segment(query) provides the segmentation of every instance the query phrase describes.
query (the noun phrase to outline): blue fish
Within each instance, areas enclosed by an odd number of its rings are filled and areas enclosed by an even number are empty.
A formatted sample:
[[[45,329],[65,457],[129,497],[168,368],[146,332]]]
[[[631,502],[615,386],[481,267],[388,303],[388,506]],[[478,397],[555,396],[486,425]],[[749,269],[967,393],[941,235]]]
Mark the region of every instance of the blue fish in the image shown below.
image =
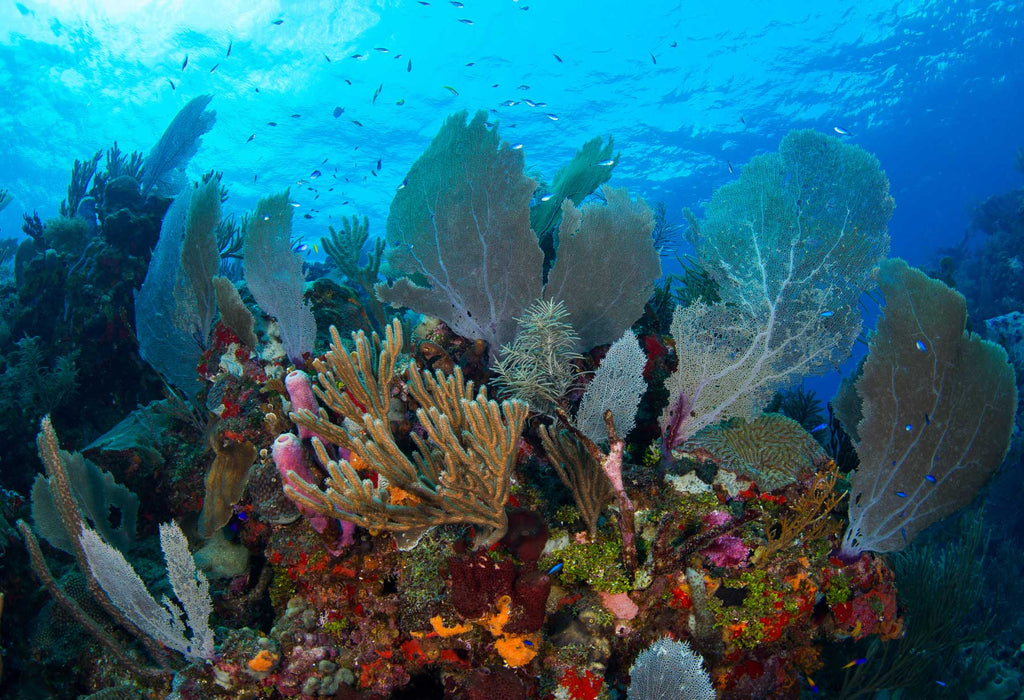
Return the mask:
[[[822,318],[829,318],[835,315],[833,311],[825,311],[820,314],[821,319]]]
[[[559,562],[554,565],[548,570],[547,575],[550,576],[555,574],[561,571],[564,565],[564,562]]]
[[[894,494],[901,498],[906,498],[907,496],[908,495],[904,492],[902,491],[898,491]]]
[[[809,432],[814,433],[818,432],[827,428],[829,423],[824,423],[824,422],[820,424],[811,429]]]
[[[919,340],[917,341],[916,342],[916,347],[919,351],[923,352],[927,352],[927,346],[923,341]]]
[[[902,536],[904,540],[904,541],[908,541],[907,533],[906,532],[905,527],[901,527],[900,530]]]
[[[834,126],[834,132],[841,136],[852,136],[853,134],[848,130],[840,126]]]
[[[924,479],[932,483],[936,483],[937,480],[935,476],[931,474],[927,474]]]
[[[905,429],[907,432],[911,432],[913,429],[913,425],[910,423],[909,423],[905,425]]]

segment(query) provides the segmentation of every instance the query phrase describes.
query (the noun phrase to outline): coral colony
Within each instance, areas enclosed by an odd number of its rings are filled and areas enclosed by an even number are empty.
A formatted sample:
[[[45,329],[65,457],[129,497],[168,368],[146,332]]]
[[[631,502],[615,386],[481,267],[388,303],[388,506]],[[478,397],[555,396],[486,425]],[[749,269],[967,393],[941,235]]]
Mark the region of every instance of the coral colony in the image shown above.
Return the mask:
[[[542,190],[524,171],[524,152],[504,142],[482,113],[450,116],[395,194],[383,238],[370,239],[368,221],[353,217],[321,242],[327,264],[306,265],[293,249],[289,192],[268,195],[241,221],[220,214],[227,186],[216,172],[190,184],[180,174],[215,119],[205,95],[184,107],[146,158],[113,148],[76,166],[58,219],[25,218],[28,237],[8,259],[23,310],[9,316],[10,344],[0,386],[22,414],[3,418],[26,464],[37,454],[46,472],[3,493],[5,558],[23,560],[22,576],[5,591],[7,610],[43,610],[15,649],[23,674],[64,664],[52,682],[59,696],[116,688],[117,697],[224,698],[796,698],[807,692],[846,698],[922,682],[952,647],[902,582],[927,566],[910,546],[926,527],[966,506],[993,474],[1007,452],[1018,406],[1014,371],[1004,347],[968,332],[964,296],[888,254],[887,224],[895,204],[877,159],[858,147],[812,131],[790,132],[776,152],[757,156],[689,222],[695,253],[684,274],[661,278],[652,208],[608,182],[617,161],[610,142],[592,141]],[[791,387],[844,361],[863,330],[858,304],[866,291],[883,303],[865,360],[824,414],[815,396]],[[1020,363],[1021,322],[1004,315],[992,331]],[[75,453],[61,449],[103,422],[114,427]],[[962,552],[984,547],[969,521],[960,536]],[[99,307],[82,308],[92,287],[108,290]],[[933,568],[927,586],[954,585]]]

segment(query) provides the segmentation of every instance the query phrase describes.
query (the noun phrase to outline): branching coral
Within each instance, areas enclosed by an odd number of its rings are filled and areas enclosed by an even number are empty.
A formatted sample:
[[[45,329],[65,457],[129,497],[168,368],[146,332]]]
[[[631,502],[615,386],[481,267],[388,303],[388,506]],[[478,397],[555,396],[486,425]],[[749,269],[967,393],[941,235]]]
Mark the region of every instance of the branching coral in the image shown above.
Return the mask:
[[[477,545],[490,546],[505,534],[507,523],[504,507],[508,497],[519,436],[529,408],[521,401],[488,401],[485,388],[474,396],[473,382],[465,382],[459,369],[450,377],[410,371],[408,389],[422,407],[415,413],[427,436],[411,435],[417,449],[411,458],[402,452],[392,435],[387,416],[387,386],[402,343],[401,325],[397,320],[390,326],[374,370],[365,333],[357,334],[355,353],[346,353],[334,328],[330,363],[343,375],[355,378],[364,388],[356,392],[374,405],[358,422],[365,434],[349,433],[349,428],[332,423],[322,411],[318,418],[306,409],[292,415],[294,421],[348,448],[381,477],[378,484],[362,479],[349,460],[333,460],[320,440],[313,438],[314,447],[329,476],[326,491],[296,476],[284,488],[293,500],[326,515],[343,519],[370,529],[397,532],[419,532],[444,523],[468,523],[482,528]],[[321,370],[317,395],[322,399],[335,395],[331,402],[342,408],[341,415],[354,421],[359,411],[349,396],[341,394],[328,374]]]
[[[779,531],[768,531],[766,544],[757,551],[756,558],[758,562],[767,561],[778,552],[800,540],[808,542],[826,535],[833,525],[829,517],[846,495],[837,491],[835,487],[840,475],[839,469],[834,461],[828,460],[820,470],[813,475],[809,489],[801,494],[792,507],[789,513],[779,518]]]
[[[321,245],[331,261],[335,264],[350,283],[357,285],[364,290],[372,317],[380,327],[384,325],[388,316],[383,306],[374,293],[374,286],[378,281],[378,275],[385,245],[384,239],[380,238],[374,239],[373,246],[366,254],[366,263],[360,266],[359,262],[363,247],[369,238],[368,218],[364,217],[361,222],[354,216],[349,218],[343,217],[340,231],[329,226],[329,237],[321,238]]]

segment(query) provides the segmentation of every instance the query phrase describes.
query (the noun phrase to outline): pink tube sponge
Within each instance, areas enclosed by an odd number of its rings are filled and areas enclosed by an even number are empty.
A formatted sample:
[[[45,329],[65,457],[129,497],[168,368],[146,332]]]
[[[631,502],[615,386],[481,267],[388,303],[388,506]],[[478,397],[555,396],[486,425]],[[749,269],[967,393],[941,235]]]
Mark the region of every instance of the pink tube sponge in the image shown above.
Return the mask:
[[[312,387],[309,375],[301,370],[293,370],[285,377],[285,385],[293,411],[304,409],[309,410],[314,416],[318,414],[318,408]],[[299,434],[300,439],[308,439],[315,434],[307,428],[300,425]]]
[[[292,433],[286,433],[279,436],[272,445],[272,457],[284,484],[293,484],[296,476],[310,483],[315,483],[315,478],[306,461],[306,454],[299,437]],[[323,533],[329,525],[329,518],[299,502],[294,503],[316,532]],[[341,548],[352,543],[356,525],[341,519],[342,536],[338,542],[327,547],[334,554],[339,554]]]

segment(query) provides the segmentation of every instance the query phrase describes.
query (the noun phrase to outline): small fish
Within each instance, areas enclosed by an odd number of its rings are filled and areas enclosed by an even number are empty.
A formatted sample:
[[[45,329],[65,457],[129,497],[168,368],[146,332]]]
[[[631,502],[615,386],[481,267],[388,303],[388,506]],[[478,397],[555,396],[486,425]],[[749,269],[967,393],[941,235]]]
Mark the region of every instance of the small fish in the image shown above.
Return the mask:
[[[676,48],[678,45],[679,44],[675,41],[674,41],[670,43],[670,48]]]
[[[813,433],[820,432],[828,427],[828,423],[823,422],[816,426],[812,428],[809,432]]]
[[[237,518],[242,521],[244,521],[248,520],[248,515],[245,511],[241,511],[237,513]]]
[[[382,159],[378,159],[376,166],[376,170],[379,171],[381,170],[382,166]]]
[[[539,102],[535,103],[536,108],[537,107],[543,107],[547,106],[546,103],[547,102]]]
[[[941,687],[945,687],[948,685],[944,682],[939,680],[936,680],[936,684],[940,686]]]
[[[807,681],[813,692],[813,693],[817,694],[819,691],[819,689],[816,683],[809,677],[807,677]]]
[[[254,133],[250,135],[246,142],[246,143],[250,142],[255,138],[255,134]]]
[[[527,84],[520,84],[517,88],[517,89],[522,90],[527,90],[531,87]]]
[[[916,347],[919,351],[923,352],[927,352],[927,346],[923,341],[919,340],[916,343]]]
[[[307,213],[303,215],[305,219],[312,219],[313,217],[311,214]]]
[[[345,111],[343,107],[338,106],[334,109],[332,113],[334,118],[337,118],[341,116],[344,112]]]
[[[535,107],[536,103],[528,99],[525,99],[522,101],[526,104],[531,107]]]
[[[745,118],[742,116],[740,116],[740,120],[742,124],[746,125]]]
[[[727,160],[727,162],[728,170],[730,174],[734,174],[734,169],[731,163],[731,161]]]
[[[384,47],[375,47],[374,50],[383,53],[388,53],[389,51],[390,50]]]
[[[258,177],[258,173],[257,175],[254,175],[253,182],[256,183]]]
[[[655,56],[653,53],[649,53],[650,56],[653,64],[656,65],[657,65],[657,61]]]
[[[554,193],[549,193],[549,194],[542,196],[540,199],[541,202],[546,202],[550,200],[554,197]]]
[[[408,182],[409,181],[406,177],[398,187],[397,190],[399,190],[403,189],[407,186]]]
[[[273,21],[270,23],[276,26],[280,26],[285,21],[282,19],[277,19]]]
[[[211,73],[215,72],[215,71],[219,65],[219,63],[217,63],[211,68],[209,72]]]
[[[548,570],[547,575],[550,576],[555,574],[561,571],[565,563],[560,561],[555,564]]]
[[[459,19],[458,21],[461,23],[468,25],[473,25],[474,23],[472,20],[468,19]]]
[[[830,318],[835,315],[833,311],[825,311],[819,314],[820,318]]]
[[[531,640],[527,639],[522,641],[525,646],[531,647],[533,646],[533,642]]]
[[[902,536],[905,542],[908,541],[908,537],[906,532],[905,527],[901,527],[900,530]]]
[[[301,113],[294,113],[289,116],[292,118],[301,118]]]
[[[351,80],[350,80],[346,78],[344,79],[343,79],[345,83],[351,86],[352,84]]]
[[[459,94],[457,90],[455,88],[448,85],[444,85],[443,87],[451,92],[454,96],[458,96]]]
[[[301,205],[299,203],[295,202],[290,202],[289,204],[294,208],[299,208]]]
[[[866,663],[867,659],[865,658],[857,658],[843,666],[842,669],[848,669],[861,664]]]
[[[398,106],[401,106],[405,104],[405,102],[404,98],[398,100],[394,103]]]
[[[450,0],[450,4],[457,8],[461,9],[465,7],[463,3],[456,0]]]
[[[545,116],[551,120],[554,121],[558,121],[559,117],[556,115],[552,113],[546,113]]]
[[[924,415],[925,425],[927,426],[931,424],[930,418],[927,412]]]
[[[419,4],[423,5],[424,6],[428,6],[431,4],[425,0],[418,0]]]
[[[188,64],[188,54],[186,54],[183,61],[181,67],[181,69],[183,72]]]
[[[910,423],[909,423],[905,425],[905,429],[907,432],[911,432],[913,429],[913,425]]]
[[[597,163],[599,164],[596,165],[601,166],[606,166],[604,167],[614,166],[616,162],[614,158]]]
[[[553,53],[554,58],[560,63],[562,63],[564,62],[562,58],[557,54]]]
[[[518,143],[516,144],[511,146],[512,151],[513,150],[520,150],[524,147],[522,143]]]
[[[927,474],[924,478],[931,483],[936,483],[937,481],[936,477],[935,476],[931,474]]]
[[[375,104],[376,100],[380,94],[382,89],[382,82],[375,91],[372,100],[372,104]]]
[[[364,59],[366,55],[357,53],[351,55],[351,58],[358,60]]]
[[[844,128],[839,126],[834,126],[834,130],[838,135],[843,136],[852,136],[851,132]]]
[[[469,62],[465,64],[464,63],[464,67],[471,67],[475,66],[475,62]]]
[[[322,174],[323,173],[319,170],[314,170],[310,175],[310,179],[315,179],[319,178]]]
[[[362,123],[356,120],[350,120],[353,124],[359,127],[362,127],[363,125]]]
[[[412,63],[411,59],[409,59],[407,65],[407,72],[411,72],[412,68]]]
[[[314,252],[318,254],[319,253],[317,244],[314,243],[313,250],[314,248]]]
[[[301,243],[296,246],[295,247],[295,252],[306,252],[308,249],[308,245],[304,243]]]
[[[229,39],[229,44],[226,53],[226,57],[230,57],[233,44],[233,39]]]
[[[272,127],[276,127],[277,125],[277,123],[272,121],[271,122],[267,122],[267,125]]]
[[[509,107],[515,106],[516,105],[520,103],[517,101],[509,100],[505,100],[507,101],[502,102],[500,106]]]
[[[329,159],[325,157],[322,162],[321,165],[326,164],[328,160]]]
[[[172,91],[176,89],[175,83],[170,79],[168,78],[167,80],[171,87]]]
[[[901,498],[907,498],[907,496],[906,492],[901,491],[897,491],[896,490],[895,495]]]
[[[325,57],[326,62],[331,63],[331,59],[330,58],[327,54],[323,54],[324,59]]]

